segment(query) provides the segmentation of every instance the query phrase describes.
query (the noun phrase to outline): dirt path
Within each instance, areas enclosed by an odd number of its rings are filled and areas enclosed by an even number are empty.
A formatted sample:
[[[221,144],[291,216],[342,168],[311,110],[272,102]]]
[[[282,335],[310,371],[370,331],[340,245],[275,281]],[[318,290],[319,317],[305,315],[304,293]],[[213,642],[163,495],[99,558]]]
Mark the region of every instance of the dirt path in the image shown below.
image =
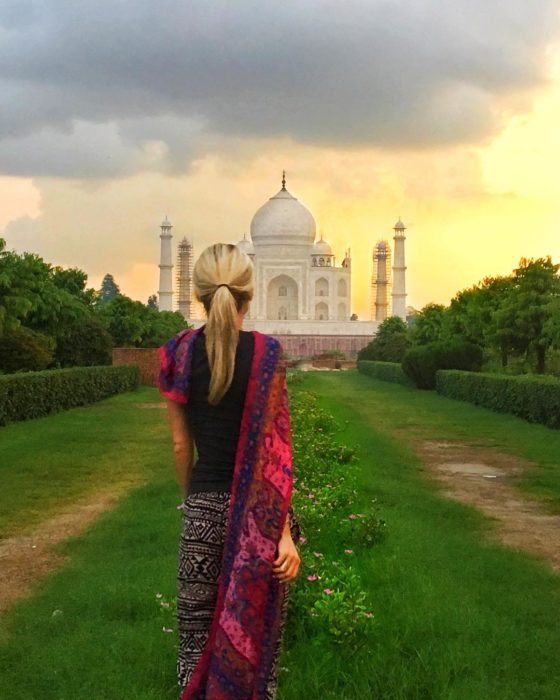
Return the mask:
[[[458,442],[434,441],[416,439],[412,441],[412,448],[424,462],[427,474],[444,485],[443,494],[449,497],[476,507],[486,515],[496,520],[498,525],[497,532],[500,541],[509,547],[540,555],[549,561],[554,571],[560,572],[560,516],[547,513],[543,505],[525,495],[513,484],[515,477],[537,465],[517,456],[471,446]]]
[[[0,540],[0,613],[6,610],[13,602],[28,595],[35,583],[65,561],[66,557],[55,551],[55,545],[66,539],[80,534],[104,512],[115,506],[118,500],[132,488],[139,485],[129,481],[111,485],[110,491],[96,492],[68,506],[58,514],[39,525],[32,533]]]

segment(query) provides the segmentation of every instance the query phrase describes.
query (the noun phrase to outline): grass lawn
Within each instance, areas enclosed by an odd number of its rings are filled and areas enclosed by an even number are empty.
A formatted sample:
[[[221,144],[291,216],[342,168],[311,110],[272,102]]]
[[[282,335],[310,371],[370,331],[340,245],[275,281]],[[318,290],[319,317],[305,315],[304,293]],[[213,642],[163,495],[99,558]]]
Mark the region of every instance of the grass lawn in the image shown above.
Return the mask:
[[[10,424],[0,429],[0,538],[32,529],[63,505],[71,503],[88,493],[121,485],[134,484],[155,478],[160,474],[167,475],[172,454],[170,443],[164,439],[162,419],[166,412],[151,408],[138,409],[137,404],[157,400],[154,389],[144,387],[135,391],[121,394],[88,406],[77,408],[42,418]]]
[[[285,649],[280,700],[557,700],[560,696],[560,630],[556,621],[560,602],[560,579],[533,558],[484,541],[482,536],[492,525],[473,509],[439,496],[436,486],[420,475],[418,461],[403,442],[387,433],[388,422],[399,420],[413,432],[437,439],[451,437],[491,444],[536,459],[521,449],[541,450],[542,460],[553,455],[545,445],[531,445],[530,435],[557,437],[553,431],[445,398],[364,377],[354,372],[330,373],[307,374],[301,387],[317,393],[320,404],[337,418],[341,443],[355,445],[360,460],[348,467],[358,470],[362,499],[378,498],[389,531],[386,541],[370,550],[357,551],[354,562],[370,595],[375,617],[374,636],[367,652],[347,656],[315,639],[298,639]],[[115,397],[101,403],[25,424],[27,440],[19,432],[2,433],[2,448],[26,453],[37,469],[37,454],[46,453],[52,472],[48,503],[56,507],[58,479],[67,484],[63,501],[108,480],[114,462],[118,480],[134,471],[150,482],[133,490],[115,509],[104,514],[85,534],[61,546],[71,561],[41,584],[33,596],[13,607],[0,628],[0,696],[15,700],[152,700],[177,697],[175,678],[175,635],[161,631],[176,624],[159,611],[155,594],[173,595],[179,526],[178,492],[171,475],[171,449],[164,411],[136,408],[134,402],[158,400],[154,389],[144,389],[137,393]],[[17,489],[17,471],[6,471],[16,502],[23,482],[30,490],[21,506],[6,499],[14,521],[33,510],[33,500],[42,489],[31,470]],[[327,522],[321,532],[308,533],[312,547],[334,556]],[[60,446],[67,426],[81,426],[84,435],[65,450]],[[74,476],[76,462],[89,471],[89,481]],[[6,434],[19,439],[19,450],[5,442]],[[551,495],[555,492],[551,475],[542,480]]]
[[[494,448],[499,451],[514,454],[536,462],[538,466],[535,470],[518,477],[516,483],[524,491],[547,502],[552,511],[560,513],[560,430],[554,430],[538,424],[532,424],[513,416],[497,413],[485,408],[439,395],[434,391],[425,391],[375,379],[352,370],[345,372],[341,402],[350,402],[362,415],[373,419],[377,430],[389,432],[396,424],[412,437],[422,437],[433,440],[444,440],[448,439],[464,441],[474,446]],[[334,374],[322,373],[320,378],[315,375],[320,387],[339,386]]]
[[[318,653],[310,640],[300,640],[289,650],[283,697],[287,699],[308,698],[377,698],[385,700],[555,700],[560,697],[560,629],[556,623],[560,600],[560,579],[531,557],[482,541],[482,535],[493,525],[473,509],[440,497],[435,486],[419,475],[419,462],[402,441],[388,435],[385,426],[398,420],[416,434],[439,438],[459,438],[509,449],[543,461],[552,460],[553,448],[542,439],[543,434],[558,445],[559,434],[547,429],[438,396],[371,379],[353,372],[325,373],[307,374],[303,387],[318,393],[319,403],[338,419],[340,440],[358,448],[363,499],[377,497],[388,524],[388,541],[368,552],[358,553],[355,562],[371,594],[377,623],[376,640],[367,653],[349,659],[329,653]],[[323,533],[313,547],[328,549],[328,534]],[[552,496],[555,492],[555,479],[549,475],[544,481]],[[508,443],[508,424],[512,439]]]

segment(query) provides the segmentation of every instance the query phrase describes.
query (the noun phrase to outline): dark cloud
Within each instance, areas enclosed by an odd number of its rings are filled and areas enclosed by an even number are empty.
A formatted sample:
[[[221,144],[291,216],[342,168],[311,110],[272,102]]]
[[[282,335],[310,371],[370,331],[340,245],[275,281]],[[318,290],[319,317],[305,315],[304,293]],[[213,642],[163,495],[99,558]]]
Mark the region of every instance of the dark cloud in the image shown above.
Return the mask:
[[[206,134],[215,143],[218,136],[264,137],[287,136],[302,142],[323,145],[376,145],[390,147],[425,147],[483,139],[500,127],[504,101],[528,94],[544,82],[546,49],[559,30],[556,0],[367,0],[316,0],[273,2],[266,0],[216,0],[212,1],[84,0],[0,1],[0,170],[5,173],[74,176],[116,176],[139,169],[184,169],[192,156],[204,148]]]

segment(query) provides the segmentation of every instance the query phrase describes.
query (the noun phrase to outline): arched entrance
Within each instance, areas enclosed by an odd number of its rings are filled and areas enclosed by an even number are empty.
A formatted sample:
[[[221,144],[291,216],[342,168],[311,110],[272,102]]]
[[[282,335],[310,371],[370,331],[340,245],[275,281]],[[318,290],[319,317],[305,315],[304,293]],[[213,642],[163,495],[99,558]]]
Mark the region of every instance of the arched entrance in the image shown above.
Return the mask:
[[[267,289],[267,319],[275,320],[280,319],[290,320],[298,318],[298,286],[295,280],[287,275],[281,274],[271,280]]]
[[[329,314],[328,305],[324,302],[318,302],[315,307],[315,320],[328,320]]]

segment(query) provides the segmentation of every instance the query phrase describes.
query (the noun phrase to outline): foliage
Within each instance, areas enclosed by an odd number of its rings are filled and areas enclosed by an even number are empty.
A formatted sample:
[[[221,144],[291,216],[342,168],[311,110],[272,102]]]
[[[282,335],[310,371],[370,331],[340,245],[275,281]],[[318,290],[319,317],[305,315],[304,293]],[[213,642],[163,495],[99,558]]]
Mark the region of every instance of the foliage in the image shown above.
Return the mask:
[[[521,258],[519,266],[514,272],[512,285],[495,315],[495,338],[508,351],[526,354],[533,353],[536,358],[536,373],[544,374],[546,353],[556,340],[555,334],[549,331],[557,324],[558,302],[560,298],[560,279],[558,272],[560,265],[552,263],[550,256],[536,260]]]
[[[67,330],[64,336],[59,336],[55,354],[56,363],[60,367],[105,365],[111,363],[111,352],[113,345],[113,339],[101,321],[95,316],[88,316],[82,321]]]
[[[110,301],[102,305],[99,310],[99,317],[113,338],[116,347],[157,347],[188,325],[180,312],[164,311],[160,312],[128,297],[123,295],[118,295]]]
[[[157,310],[159,307],[158,302],[158,298],[156,294],[151,294],[153,295],[150,295],[147,301],[147,306],[153,309]]]
[[[448,310],[442,304],[431,303],[424,306],[421,311],[414,315],[414,320],[410,330],[410,339],[413,345],[422,345],[447,339],[449,335],[447,322]],[[380,358],[371,358],[374,359],[382,359]]]
[[[138,365],[120,365],[122,366],[80,367],[24,373],[0,376],[0,425],[16,421],[39,417],[62,410],[91,403],[120,392],[137,388],[140,380]]]
[[[8,373],[22,371],[36,371],[45,369],[52,363],[54,343],[51,337],[24,327],[18,327],[5,332],[0,337],[0,371]]]
[[[410,342],[408,338],[408,326],[399,316],[391,316],[384,320],[380,325],[374,338],[364,347],[359,350],[357,356],[357,360],[376,360],[392,362],[400,362]]]
[[[362,360],[358,360],[357,364],[357,368],[360,373],[371,376],[384,381],[388,381],[408,385],[413,385],[413,381],[404,372],[401,363],[393,362],[386,362]]]
[[[119,286],[116,283],[112,274],[107,273],[103,278],[97,301],[98,306],[103,306],[111,301],[121,294]]]
[[[327,350],[317,354],[313,355],[313,359],[320,359],[341,358],[345,358],[346,356],[344,352],[340,350],[336,349],[330,349],[332,350]]]
[[[427,389],[435,389],[435,374],[438,369],[460,369],[474,371],[480,370],[482,364],[483,354],[482,349],[479,345],[458,339],[448,341],[430,343],[426,345],[413,347],[408,350],[402,362],[403,372],[412,379],[418,388]]]
[[[470,402],[499,412],[512,414],[531,422],[543,424],[551,428],[560,428],[560,379],[553,377],[531,376],[515,376],[486,373],[476,373],[454,370],[440,371],[436,372],[436,390],[441,394],[451,398]]]
[[[359,576],[353,568],[330,558],[327,553],[313,550],[313,544],[306,536],[307,532],[316,537],[328,522],[333,527],[329,533],[330,545],[337,548],[346,559],[355,556],[356,548],[368,548],[383,541],[385,534],[385,523],[370,505],[361,513],[353,512],[357,499],[356,476],[351,466],[356,460],[355,450],[335,440],[334,433],[338,426],[331,415],[318,407],[316,397],[299,387],[291,396],[291,414],[294,461],[297,466],[292,500],[296,516],[300,522],[303,535],[300,542],[301,570],[310,572],[308,576],[300,576],[293,582],[294,616],[300,629],[315,637],[325,636],[343,652],[352,653],[363,646],[366,641],[373,622],[373,614],[368,608],[366,594]]]

